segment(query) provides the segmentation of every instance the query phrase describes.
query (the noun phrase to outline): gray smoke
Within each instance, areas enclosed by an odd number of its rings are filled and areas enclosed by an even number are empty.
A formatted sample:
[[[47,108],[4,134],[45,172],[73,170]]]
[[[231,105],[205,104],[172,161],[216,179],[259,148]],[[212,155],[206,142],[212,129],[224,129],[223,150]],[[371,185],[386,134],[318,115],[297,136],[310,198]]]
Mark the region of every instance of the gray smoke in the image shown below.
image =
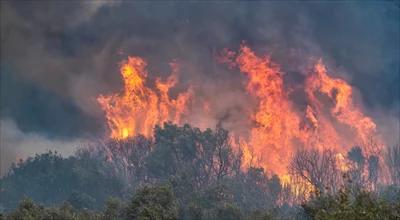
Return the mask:
[[[43,153],[50,150],[54,152],[57,152],[65,156],[72,155],[77,148],[83,144],[80,140],[76,139],[64,140],[51,139],[45,136],[32,132],[26,133],[22,132],[12,120],[8,119],[2,119],[0,122],[0,142],[1,146],[0,153],[0,177],[8,172],[7,171],[12,163],[16,163],[20,160],[23,160],[29,157],[33,157],[37,154]]]

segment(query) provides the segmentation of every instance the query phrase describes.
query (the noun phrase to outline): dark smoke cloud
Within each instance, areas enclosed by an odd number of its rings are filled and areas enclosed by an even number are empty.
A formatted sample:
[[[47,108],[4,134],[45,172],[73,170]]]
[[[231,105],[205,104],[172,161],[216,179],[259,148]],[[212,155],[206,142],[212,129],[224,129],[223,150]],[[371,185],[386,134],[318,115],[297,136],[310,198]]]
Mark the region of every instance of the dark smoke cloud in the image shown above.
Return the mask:
[[[245,41],[259,54],[270,54],[292,81],[299,82],[312,61],[321,57],[333,69],[358,89],[369,114],[380,116],[389,115],[398,131],[398,118],[400,102],[399,53],[399,5],[395,2],[327,2],[323,3],[313,2],[185,2],[71,1],[31,1],[11,2],[1,1],[1,80],[2,86],[1,117],[13,120],[24,132],[39,132],[54,138],[77,137],[81,135],[101,135],[105,130],[98,125],[104,125],[103,115],[95,100],[96,95],[119,91],[122,82],[118,73],[118,63],[129,55],[139,55],[149,61],[150,79],[159,76],[165,77],[169,71],[168,63],[175,59],[182,63],[182,68],[180,89],[184,89],[190,83],[197,88],[196,92],[205,99],[212,100],[215,110],[206,118],[195,114],[191,120],[208,125],[214,124],[223,119],[227,127],[246,127],[240,117],[243,106],[250,105],[243,90],[243,76],[215,62],[215,54],[223,48],[237,49],[241,42]],[[382,123],[388,122],[387,118],[382,118]]]

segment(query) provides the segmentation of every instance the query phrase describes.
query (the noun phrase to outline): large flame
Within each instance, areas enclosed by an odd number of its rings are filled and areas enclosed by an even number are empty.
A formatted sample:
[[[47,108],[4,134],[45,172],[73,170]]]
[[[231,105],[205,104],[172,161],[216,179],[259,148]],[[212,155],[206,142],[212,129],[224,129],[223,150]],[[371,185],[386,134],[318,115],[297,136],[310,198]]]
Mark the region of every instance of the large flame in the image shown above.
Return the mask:
[[[236,62],[241,72],[245,73],[248,77],[247,90],[250,94],[256,97],[258,101],[257,109],[251,117],[255,123],[254,127],[251,131],[250,141],[245,146],[251,146],[251,151],[246,151],[254,154],[249,158],[254,158],[261,163],[261,165],[280,174],[284,174],[294,148],[293,145],[294,138],[300,138],[300,119],[293,109],[291,104],[284,89],[282,76],[278,67],[271,62],[269,58],[258,58],[248,47],[243,46],[236,58]]]
[[[366,155],[379,151],[383,145],[376,131],[376,125],[372,119],[366,116],[354,100],[352,87],[345,80],[329,76],[327,69],[321,60],[317,62],[307,76],[303,86],[306,103],[303,107],[296,107],[288,92],[290,88],[285,88],[283,74],[278,65],[272,62],[270,58],[257,56],[248,46],[242,45],[237,53],[226,50],[220,61],[229,63],[231,67],[236,67],[247,76],[246,87],[247,92],[256,102],[252,113],[242,116],[252,121],[250,129],[249,137],[239,136],[237,132],[232,140],[240,140],[234,145],[242,147],[244,162],[245,166],[258,165],[287,179],[287,170],[292,156],[300,147],[311,148],[316,148],[322,151],[329,149],[337,153],[337,158],[343,158],[351,147],[358,145],[362,147]],[[151,137],[154,126],[169,120],[180,125],[184,113],[188,111],[187,106],[192,93],[188,91],[180,94],[174,99],[170,97],[169,91],[177,82],[176,74],[178,70],[176,65],[172,65],[173,73],[165,82],[158,78],[155,82],[154,89],[146,85],[147,74],[145,61],[138,57],[130,57],[120,65],[125,89],[120,93],[111,95],[101,95],[97,99],[105,113],[111,133],[111,138],[121,139],[141,134]],[[207,99],[203,104],[205,115],[212,110]],[[346,169],[345,162],[338,159],[341,168]],[[367,146],[374,139],[374,149]]]
[[[321,60],[314,66],[314,72],[308,76],[305,88],[309,104],[306,109],[311,109],[307,113],[308,118],[315,118],[311,120],[314,128],[318,131],[317,135],[319,144],[338,146],[339,145],[343,147],[353,144],[364,145],[368,143],[371,138],[373,138],[377,141],[379,141],[376,134],[376,125],[371,118],[364,115],[360,108],[356,106],[353,100],[351,86],[342,79],[335,79],[328,76],[326,68]],[[331,118],[335,121],[350,128],[351,135],[341,135],[334,127],[332,121],[328,119]],[[324,111],[326,110],[326,105],[321,100],[317,98],[317,94],[321,94],[326,96],[330,102],[329,115],[324,115]],[[317,116],[319,120],[316,119]]]
[[[379,138],[376,132],[376,125],[371,118],[367,117],[355,103],[352,94],[352,88],[346,81],[328,76],[326,68],[321,60],[315,64],[313,71],[308,75],[304,87],[307,103],[305,110],[295,110],[294,104],[289,98],[288,89],[284,87],[282,72],[277,64],[273,63],[269,57],[258,57],[249,47],[242,45],[236,56],[230,51],[225,51],[224,62],[229,62],[230,67],[237,66],[241,72],[248,76],[247,87],[247,92],[256,99],[258,103],[254,112],[250,117],[254,122],[249,139],[243,143],[245,164],[250,165],[256,161],[259,165],[280,175],[285,177],[291,157],[299,147],[316,148],[322,150],[331,149],[337,152],[337,156],[343,156],[353,146],[358,145],[363,146],[367,155],[379,151],[383,143]],[[372,140],[376,142],[374,152],[367,146]]]
[[[173,70],[172,74],[165,82],[158,78],[155,83],[156,89],[152,89],[146,86],[147,71],[146,70],[146,62],[139,57],[128,57],[128,59],[122,63],[120,70],[123,79],[124,89],[121,93],[109,95],[100,95],[97,99],[105,113],[111,134],[111,138],[122,139],[140,134],[144,135],[148,137],[152,135],[153,129],[155,125],[163,124],[163,122],[170,121],[176,123],[180,123],[181,118],[186,109],[186,104],[190,96],[190,92],[180,93],[175,100],[169,96],[169,91],[177,82],[176,73],[178,69],[176,64],[171,64]]]

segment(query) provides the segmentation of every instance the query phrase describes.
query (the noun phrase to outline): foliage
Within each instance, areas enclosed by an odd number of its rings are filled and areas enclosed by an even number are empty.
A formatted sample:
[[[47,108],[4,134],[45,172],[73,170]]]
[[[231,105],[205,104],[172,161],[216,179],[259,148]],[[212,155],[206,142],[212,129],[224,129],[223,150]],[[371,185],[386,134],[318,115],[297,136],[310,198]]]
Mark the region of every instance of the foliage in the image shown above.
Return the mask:
[[[107,220],[113,220],[124,219],[126,215],[126,204],[125,204],[120,200],[116,198],[111,198],[107,200],[105,207],[102,213],[102,219]]]
[[[45,205],[53,205],[68,200],[76,208],[100,208],[106,199],[111,196],[121,196],[121,181],[109,174],[112,174],[103,162],[91,158],[85,151],[78,152],[74,157],[67,158],[63,158],[55,152],[49,152],[29,158],[26,161],[22,161],[10,170],[9,174],[0,180],[1,191],[0,192],[0,205],[7,210],[16,207],[18,201],[25,197],[29,197],[36,201],[39,201]]]
[[[347,219],[351,220],[362,219],[396,219],[400,218],[400,203],[396,204],[391,204],[383,200],[380,200],[370,193],[362,191],[353,198],[349,189],[339,190],[338,195],[322,195],[314,199],[303,205],[305,212],[313,219]]]
[[[280,180],[278,176],[274,175],[270,177],[266,174],[263,168],[251,167],[246,172],[236,176],[227,180],[227,184],[232,191],[234,196],[233,197],[235,202],[243,211],[248,213],[254,210],[258,210],[267,208],[275,206],[282,190]]]
[[[94,212],[90,211],[81,211],[79,212],[75,210],[67,203],[65,203],[61,206],[57,208],[46,208],[40,205],[36,204],[30,199],[23,199],[20,203],[17,209],[12,212],[5,217],[5,219],[10,220],[39,220],[54,219],[77,220],[92,220],[99,219],[100,215]]]
[[[176,220],[178,217],[178,208],[176,198],[175,198],[171,189],[165,186],[151,187],[145,186],[144,188],[139,190],[135,195],[129,205],[127,211],[127,219],[148,220]]]
[[[282,219],[358,219],[358,215],[365,219],[373,219],[379,216],[387,219],[399,217],[400,190],[397,182],[397,156],[398,151],[394,148],[388,151],[386,162],[390,172],[393,186],[380,185],[377,181],[379,167],[383,161],[375,155],[364,156],[361,147],[353,147],[343,159],[349,161],[349,168],[344,174],[338,166],[335,152],[300,149],[294,156],[289,168],[292,174],[290,182],[284,182],[276,175],[256,166],[242,169],[242,155],[240,149],[233,148],[228,132],[221,128],[201,130],[187,125],[181,126],[167,123],[162,127],[155,127],[153,138],[137,137],[124,140],[110,140],[82,148],[71,157],[65,158],[55,152],[48,152],[20,162],[13,167],[8,174],[0,179],[0,211],[5,213],[0,219],[116,219],[163,219],[206,220],[229,219],[251,220]],[[315,197],[301,207],[297,205],[304,191],[293,191],[300,183],[316,191]],[[342,186],[347,188],[339,191]]]

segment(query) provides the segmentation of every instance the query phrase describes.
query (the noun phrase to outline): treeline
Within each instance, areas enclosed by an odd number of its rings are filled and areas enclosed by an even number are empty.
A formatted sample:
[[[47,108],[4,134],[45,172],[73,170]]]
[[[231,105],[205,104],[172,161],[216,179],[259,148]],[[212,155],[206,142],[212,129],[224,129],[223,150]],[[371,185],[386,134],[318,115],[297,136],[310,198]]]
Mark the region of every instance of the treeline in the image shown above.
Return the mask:
[[[356,216],[365,216],[361,219],[400,219],[400,146],[390,148],[385,154],[385,161],[380,161],[378,155],[365,155],[361,147],[354,147],[347,153],[348,168],[345,172],[339,168],[333,151],[299,150],[295,156],[289,168],[292,181],[283,184],[279,177],[256,166],[249,167],[244,171],[241,151],[233,148],[227,131],[221,128],[209,129],[202,131],[189,125],[179,126],[167,123],[162,127],[155,127],[154,138],[150,139],[141,136],[121,141],[113,140],[106,142],[99,142],[78,150],[74,156],[65,159],[55,152],[48,152],[20,162],[12,167],[9,173],[0,180],[0,211],[5,219],[211,219],[360,219]],[[379,177],[385,175],[389,184],[380,184]],[[379,172],[385,164],[387,173]]]
[[[377,198],[369,192],[360,192],[353,198],[350,192],[346,190],[340,191],[336,196],[328,195],[320,195],[301,205],[290,213],[282,207],[267,208],[253,211],[249,213],[244,213],[234,204],[228,201],[218,200],[218,203],[209,198],[202,202],[211,202],[208,208],[202,209],[192,209],[184,218],[180,212],[181,208],[179,200],[174,194],[172,189],[168,186],[146,186],[140,189],[134,194],[133,198],[125,202],[114,198],[108,199],[103,210],[92,210],[75,208],[66,202],[56,207],[44,207],[36,203],[29,199],[22,200],[17,208],[11,212],[4,215],[0,214],[0,219],[19,220],[41,219],[45,220],[49,219],[80,220],[108,220],[112,219],[119,220],[129,220],[134,219],[145,220],[149,219],[160,220],[195,219],[220,220],[261,220],[284,219],[375,219],[390,220],[399,219],[400,215],[400,203],[393,203]]]

